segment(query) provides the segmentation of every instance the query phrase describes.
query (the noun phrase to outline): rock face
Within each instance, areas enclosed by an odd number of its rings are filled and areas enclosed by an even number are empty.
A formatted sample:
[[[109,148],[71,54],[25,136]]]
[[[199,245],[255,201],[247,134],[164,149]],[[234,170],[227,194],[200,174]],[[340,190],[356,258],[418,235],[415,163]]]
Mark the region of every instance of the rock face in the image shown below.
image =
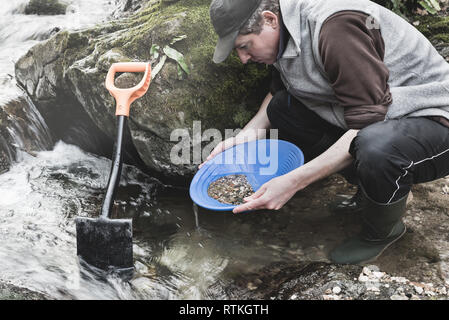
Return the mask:
[[[171,150],[181,139],[179,135],[170,136],[177,129],[185,133],[181,143],[192,148],[193,122],[200,119],[202,132],[209,128],[223,129],[241,127],[253,116],[266,93],[268,71],[264,66],[242,65],[236,56],[232,56],[225,64],[215,65],[211,59],[216,41],[216,36],[209,20],[209,1],[202,0],[170,1],[151,1],[144,2],[143,9],[126,18],[91,29],[79,32],[60,32],[46,42],[37,45],[16,63],[16,77],[30,95],[56,137],[100,154],[111,148],[111,144],[115,135],[115,102],[104,86],[105,77],[111,63],[127,61],[151,61],[154,78],[146,95],[133,103],[129,120],[130,133],[127,143],[128,151],[136,162],[140,158],[148,168],[170,179],[190,179],[197,166],[193,161],[191,155],[187,155],[191,161],[175,164],[170,159]],[[125,75],[119,77],[124,86],[130,87],[139,80],[139,75]],[[173,49],[183,55],[184,62],[173,56]],[[85,137],[79,138],[76,133],[78,127]]]
[[[5,89],[12,92],[12,96],[0,101],[0,174],[8,170],[11,164],[17,159],[18,151],[22,151],[32,155],[38,151],[50,149],[53,144],[53,139],[48,128],[34,105],[30,100],[25,93],[19,90],[10,81],[10,79],[0,79],[0,85]]]

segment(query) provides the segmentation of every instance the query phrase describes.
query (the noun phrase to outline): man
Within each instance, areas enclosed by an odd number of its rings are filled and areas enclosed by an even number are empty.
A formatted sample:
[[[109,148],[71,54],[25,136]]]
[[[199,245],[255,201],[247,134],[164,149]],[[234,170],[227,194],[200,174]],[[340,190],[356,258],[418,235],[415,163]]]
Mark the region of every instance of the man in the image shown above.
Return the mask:
[[[434,180],[449,174],[449,66],[425,37],[407,22],[390,11],[370,1],[361,0],[213,0],[210,9],[211,21],[219,37],[213,60],[217,63],[224,61],[234,48],[243,63],[251,61],[274,65],[283,83],[275,83],[263,102],[259,111],[235,138],[220,143],[212,152],[208,159],[237,143],[258,138],[256,129],[275,128],[279,130],[279,138],[294,142],[303,150],[307,163],[299,168],[266,183],[243,204],[234,209],[234,213],[260,209],[279,209],[298,191],[314,182],[337,172],[343,172],[348,179],[358,184],[364,203],[358,203],[363,222],[361,233],[336,247],[330,254],[331,260],[337,263],[362,263],[375,259],[391,244],[400,238],[407,230],[401,219],[405,212],[407,197],[413,184]]]

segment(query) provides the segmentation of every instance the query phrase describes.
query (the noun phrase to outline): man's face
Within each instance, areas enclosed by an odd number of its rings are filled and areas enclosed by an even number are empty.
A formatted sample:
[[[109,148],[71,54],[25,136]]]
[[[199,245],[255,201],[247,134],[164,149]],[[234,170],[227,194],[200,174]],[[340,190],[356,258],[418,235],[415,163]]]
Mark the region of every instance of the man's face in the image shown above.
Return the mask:
[[[249,60],[260,63],[273,64],[276,60],[279,48],[280,30],[277,16],[273,13],[269,11],[265,11],[261,14],[263,15],[264,23],[260,34],[253,33],[245,35],[239,35],[235,42],[235,48],[239,57],[243,64],[246,64]]]

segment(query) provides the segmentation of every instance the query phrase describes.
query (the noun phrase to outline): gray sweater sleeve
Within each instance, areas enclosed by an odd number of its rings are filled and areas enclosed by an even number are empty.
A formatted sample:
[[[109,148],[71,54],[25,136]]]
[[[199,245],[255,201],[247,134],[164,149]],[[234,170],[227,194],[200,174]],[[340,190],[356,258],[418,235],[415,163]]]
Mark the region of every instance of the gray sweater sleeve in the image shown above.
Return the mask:
[[[319,48],[325,70],[338,101],[344,108],[345,121],[350,129],[361,129],[372,123],[384,120],[388,107],[391,103],[392,99],[388,84],[389,72],[383,61],[385,51],[383,38],[379,29],[369,29],[366,23],[368,16],[360,12],[352,11],[342,11],[331,16],[324,23],[320,33]]]

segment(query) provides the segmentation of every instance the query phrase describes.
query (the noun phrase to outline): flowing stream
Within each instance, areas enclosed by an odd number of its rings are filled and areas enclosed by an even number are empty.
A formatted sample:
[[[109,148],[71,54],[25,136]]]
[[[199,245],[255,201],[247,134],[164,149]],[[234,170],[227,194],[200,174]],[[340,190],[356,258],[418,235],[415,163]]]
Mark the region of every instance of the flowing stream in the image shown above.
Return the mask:
[[[116,276],[81,265],[76,255],[76,239],[74,217],[79,216],[97,217],[111,166],[110,160],[87,153],[77,147],[60,142],[53,146],[48,146],[50,139],[47,127],[31,101],[23,106],[30,119],[25,128],[14,125],[8,127],[16,149],[15,161],[6,173],[0,174],[0,282],[36,291],[51,299],[222,299],[229,297],[226,288],[235,276],[267,265],[271,262],[297,258],[302,253],[288,246],[282,233],[274,234],[269,229],[277,224],[265,215],[260,215],[257,220],[248,215],[235,216],[230,213],[218,213],[204,212],[193,205],[186,191],[173,191],[131,166],[124,167],[115,207],[115,217],[133,217],[135,276],[127,282]],[[30,48],[59,30],[85,28],[108,18],[123,3],[109,0],[73,0],[66,15],[48,16],[23,15],[26,0],[3,1],[0,10],[0,107],[25,94],[16,86],[14,78],[14,62]],[[19,133],[27,128],[35,132],[36,152],[29,152]]]
[[[45,294],[50,298],[64,299],[222,299],[227,297],[226,288],[235,275],[257,269],[271,262],[293,258],[292,252],[285,254],[281,237],[269,233],[270,220],[254,223],[251,216],[236,216],[229,213],[194,212],[190,198],[177,191],[162,191],[159,183],[131,166],[124,166],[121,182],[116,201],[115,216],[133,218],[135,274],[131,281],[122,281],[119,277],[83,267],[76,256],[76,239],[74,217],[79,216],[98,216],[111,164],[110,160],[86,153],[77,147],[58,142],[52,151],[40,151],[34,156],[22,152],[21,161],[13,165],[10,170],[0,176],[0,281]],[[259,219],[265,219],[262,214]]]
[[[0,79],[10,79],[9,75],[14,75],[14,63],[34,45],[48,38],[57,31],[65,29],[73,30],[85,28],[96,24],[109,17],[121,2],[110,0],[75,0],[67,1],[69,4],[65,15],[24,15],[25,7],[29,0],[7,0],[2,2],[0,9]],[[19,92],[15,87],[15,80],[7,86],[4,82],[0,89],[0,103],[7,101],[17,96]]]

